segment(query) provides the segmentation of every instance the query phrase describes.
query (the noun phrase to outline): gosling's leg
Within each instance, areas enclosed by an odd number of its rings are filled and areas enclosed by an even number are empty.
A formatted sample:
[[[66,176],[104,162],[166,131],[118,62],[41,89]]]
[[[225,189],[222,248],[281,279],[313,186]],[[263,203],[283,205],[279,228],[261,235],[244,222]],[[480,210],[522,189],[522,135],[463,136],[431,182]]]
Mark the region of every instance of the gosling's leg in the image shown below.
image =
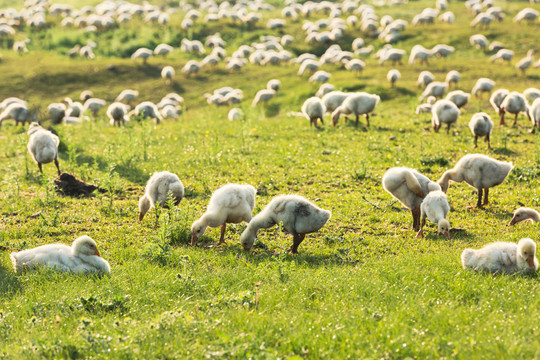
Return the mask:
[[[482,195],[483,189],[481,188],[479,189],[478,190],[478,196],[477,207],[480,208],[482,207]]]
[[[484,200],[483,205],[485,205],[489,204],[488,193],[489,195],[489,190],[488,188],[484,188]]]
[[[54,161],[58,171],[58,175],[62,174],[61,173],[61,169],[60,171],[58,159],[55,159]]]
[[[305,234],[294,234],[293,237],[293,244],[289,250],[292,254],[298,254],[298,248],[301,243],[304,239],[305,238]]]
[[[423,227],[425,224],[425,217],[422,217],[421,222],[420,229],[417,234],[416,237],[417,238],[423,238],[424,236],[423,231]]]
[[[225,243],[224,236],[226,228],[226,223],[225,223],[221,225],[221,234],[218,245],[220,244],[224,244]]]
[[[413,230],[417,231],[420,230],[420,219],[421,213],[419,208],[412,210],[413,222]]]

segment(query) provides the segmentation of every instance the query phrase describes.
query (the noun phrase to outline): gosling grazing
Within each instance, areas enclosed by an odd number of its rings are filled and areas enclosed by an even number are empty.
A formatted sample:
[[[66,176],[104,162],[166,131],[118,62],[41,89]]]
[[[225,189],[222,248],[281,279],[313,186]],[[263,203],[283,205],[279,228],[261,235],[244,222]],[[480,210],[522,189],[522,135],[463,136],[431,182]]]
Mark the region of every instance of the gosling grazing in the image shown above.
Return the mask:
[[[532,124],[532,127],[531,132],[534,133],[536,128],[536,127],[540,128],[540,98],[536,98],[532,104],[529,109],[529,116],[531,120]]]
[[[207,227],[216,227],[221,226],[221,234],[219,244],[225,243],[224,238],[227,223],[240,223],[244,221],[249,223],[252,218],[252,214],[255,204],[255,199],[256,189],[250,185],[226,184],[213,193],[206,212],[197,220],[191,225],[191,245],[194,245],[199,238],[205,233]]]
[[[514,225],[520,222],[528,220],[533,221],[531,222],[536,223],[540,222],[540,213],[537,211],[533,209],[526,207],[520,207],[520,208],[515,211],[514,210],[514,215],[510,221],[510,225]]]
[[[129,106],[119,102],[115,102],[108,106],[107,115],[110,120],[110,124],[119,126],[123,125],[129,121],[128,113],[129,109]]]
[[[445,172],[441,177],[438,182],[441,187],[443,192],[447,192],[449,185],[449,181],[460,182],[464,181],[471,186],[477,189],[478,195],[477,207],[479,208],[489,203],[488,194],[491,187],[501,184],[506,178],[513,168],[512,163],[505,162],[496,160],[485,155],[479,154],[470,154],[462,157],[454,167],[454,168]],[[482,196],[484,200],[482,203]]]
[[[504,125],[505,115],[507,112],[515,115],[514,121],[512,126],[515,126],[517,122],[517,118],[520,112],[525,112],[529,117],[528,110],[528,105],[526,100],[524,96],[517,92],[510,92],[504,99],[500,106],[500,125]]]
[[[40,172],[43,173],[42,164],[54,162],[57,168],[59,174],[61,173],[58,160],[58,154],[59,138],[49,131],[42,128],[39,124],[34,122],[29,126],[28,134],[30,137],[27,147],[29,152],[33,159],[38,165]]]
[[[310,120],[310,127],[314,125],[317,129],[317,122],[319,119],[324,126],[323,119],[326,109],[321,99],[317,97],[312,97],[307,99],[302,106],[302,112],[307,119]]]
[[[460,109],[465,106],[466,106],[469,100],[471,95],[470,94],[460,90],[455,90],[449,93],[448,93],[445,99],[450,101],[452,102]]]
[[[437,224],[439,235],[443,235],[447,238],[450,239],[449,230],[450,223],[446,219],[450,209],[445,193],[439,190],[434,191],[426,195],[421,204],[420,211],[421,209],[421,220],[420,229],[417,234],[417,237],[423,237],[423,227],[426,221],[426,217],[433,223]]]
[[[415,170],[403,167],[396,167],[388,170],[384,175],[382,179],[383,188],[408,209],[411,210],[413,218],[413,229],[416,231],[420,230],[421,205],[426,195],[433,191],[441,190],[440,186]]]
[[[491,93],[496,83],[492,80],[487,78],[481,78],[479,79],[478,79],[473,88],[471,91],[472,94],[478,98],[480,98],[481,94],[484,93]]]
[[[401,78],[401,73],[396,69],[391,69],[387,74],[387,80],[390,82],[391,86],[391,87],[395,87],[395,83]]]
[[[502,103],[507,96],[508,96],[509,92],[507,89],[498,89],[491,95],[489,100],[491,105],[498,114],[500,114],[501,109],[500,108]]]
[[[473,115],[469,123],[469,127],[472,133],[475,138],[474,143],[476,148],[478,147],[477,143],[478,137],[484,137],[484,141],[488,143],[488,149],[491,149],[490,142],[490,137],[493,127],[493,123],[489,115],[483,112],[481,112]]]
[[[334,126],[336,125],[341,115],[345,115],[345,116],[354,114],[356,119],[355,126],[358,126],[359,120],[359,116],[363,114],[366,118],[367,128],[370,125],[369,120],[369,114],[373,111],[380,100],[380,97],[377,95],[370,94],[363,92],[355,93],[348,95],[343,102],[332,114],[332,121]]]
[[[149,209],[157,206],[167,208],[169,196],[171,196],[175,206],[179,204],[183,198],[184,194],[184,187],[178,176],[167,171],[154,173],[147,183],[145,189],[145,194],[139,199],[139,221],[142,221]],[[159,215],[156,207],[156,222],[155,227],[157,227]]]
[[[434,131],[438,132],[442,124],[447,124],[447,134],[449,133],[450,127],[453,123],[456,123],[459,116],[460,112],[459,108],[452,102],[448,100],[439,100],[433,105],[432,110],[432,123]]]
[[[331,217],[331,212],[320,208],[303,197],[296,195],[281,195],[273,198],[271,202],[258,214],[252,219],[240,237],[243,248],[247,251],[251,249],[256,238],[258,230],[262,228],[268,228],[281,223],[284,230],[293,236],[293,244],[289,250],[294,254],[298,254],[298,247],[304,239],[306,234],[312,233],[317,231],[324,226]]]
[[[536,248],[534,241],[528,238],[523,238],[518,243],[506,242],[496,242],[489,244],[478,250],[472,249],[465,249],[462,253],[461,258],[461,262],[464,269],[471,269],[475,271],[483,271],[493,273],[505,273],[509,274],[529,272],[535,272],[538,268],[538,261],[535,256]]]

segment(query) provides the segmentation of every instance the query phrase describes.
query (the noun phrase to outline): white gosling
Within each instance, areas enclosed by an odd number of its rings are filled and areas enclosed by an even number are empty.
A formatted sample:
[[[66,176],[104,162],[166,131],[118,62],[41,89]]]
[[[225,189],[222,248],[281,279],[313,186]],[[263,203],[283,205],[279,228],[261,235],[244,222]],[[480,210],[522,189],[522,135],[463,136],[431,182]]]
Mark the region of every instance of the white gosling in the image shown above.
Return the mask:
[[[421,204],[421,218],[420,229],[415,237],[424,237],[423,231],[423,227],[426,221],[426,217],[433,223],[437,224],[439,235],[443,235],[449,239],[450,237],[449,231],[450,223],[446,218],[450,210],[447,198],[444,192],[437,190],[427,194]]]
[[[460,114],[460,110],[452,101],[446,100],[439,100],[433,105],[432,110],[432,123],[434,131],[438,132],[440,128],[443,123],[447,125],[447,135],[449,132],[450,128],[452,124],[457,122]]]
[[[138,59],[142,59],[143,64],[147,64],[148,59],[153,56],[153,51],[147,48],[139,48],[132,54],[131,59],[135,61]]]
[[[281,223],[285,231],[293,236],[293,244],[289,250],[294,254],[298,254],[298,247],[304,239],[306,234],[312,233],[317,231],[324,226],[331,217],[331,212],[320,208],[303,197],[298,195],[281,195],[273,198],[269,204],[258,214],[252,219],[244,231],[241,236],[241,243],[243,247],[247,251],[251,249],[256,238],[258,230],[262,228],[268,228]]]
[[[267,89],[262,89],[257,92],[252,102],[252,106],[254,107],[261,103],[265,104],[271,99],[275,96],[276,92],[275,90]]]
[[[268,81],[267,85],[267,89],[273,90],[277,92],[278,91],[281,89],[281,81],[278,79],[272,79]]]
[[[71,246],[60,244],[52,244],[40,246],[35,248],[11,253],[10,256],[15,272],[35,269],[39,267],[47,267],[56,271],[78,273],[110,273],[110,265],[106,260],[102,259],[96,245],[95,241],[88,236],[84,235],[76,239]]]
[[[487,78],[479,78],[471,91],[472,94],[478,98],[480,98],[481,93],[488,92],[486,93],[491,93],[496,83],[492,80]]]
[[[311,97],[306,100],[303,104],[301,110],[304,115],[310,122],[310,127],[314,125],[317,129],[317,122],[319,119],[324,126],[323,118],[326,111],[326,108],[323,103],[321,99],[317,97]]]
[[[395,83],[401,78],[401,73],[396,69],[391,69],[387,74],[387,80],[390,82],[391,86],[391,87],[395,87]]]
[[[534,102],[535,99],[540,98],[540,89],[534,88],[527,88],[527,89],[523,91],[523,94],[530,103]]]
[[[515,65],[516,69],[520,70],[524,76],[526,73],[525,71],[531,66],[534,61],[534,50],[530,50],[527,52],[527,56],[523,58]]]
[[[395,198],[403,205],[412,212],[413,220],[413,229],[417,232],[420,228],[421,204],[426,195],[433,191],[441,190],[440,186],[425,176],[412,169],[403,167],[398,167],[387,170],[382,179],[383,188]]]
[[[129,104],[133,101],[139,96],[139,92],[137,90],[127,89],[123,89],[120,94],[116,97],[115,102],[119,102]]]
[[[49,115],[52,122],[52,124],[58,124],[62,123],[62,120],[66,115],[67,106],[63,103],[52,103],[48,105],[48,107]]]
[[[521,93],[515,92],[510,92],[504,99],[500,106],[500,125],[504,125],[505,115],[507,112],[515,115],[514,121],[512,126],[515,126],[517,122],[517,118],[520,112],[523,112],[529,117],[527,100],[525,98]]]
[[[229,111],[228,115],[228,119],[231,121],[242,120],[244,116],[244,115],[241,109],[239,108],[233,108]]]
[[[491,187],[501,184],[506,178],[513,168],[513,164],[508,162],[499,161],[485,155],[479,154],[469,154],[462,157],[452,169],[445,172],[437,182],[441,187],[442,191],[447,192],[449,185],[449,181],[460,182],[464,181],[471,186],[477,189],[478,195],[477,207],[481,208],[484,205],[489,204],[488,194]],[[484,200],[482,203],[482,196]]]
[[[489,101],[492,106],[498,115],[500,113],[501,108],[500,110],[501,105],[504,100],[505,97],[508,96],[509,92],[507,89],[499,89],[495,91],[494,91],[490,97]]]
[[[171,66],[164,66],[161,72],[161,76],[167,84],[170,84],[172,81],[175,75],[175,71],[173,67]]]
[[[110,124],[120,126],[126,124],[129,120],[128,114],[129,106],[119,102],[113,102],[108,108],[106,113],[110,120]]]
[[[182,201],[184,194],[184,187],[177,175],[166,171],[154,173],[147,183],[145,189],[145,194],[139,199],[139,221],[142,221],[145,215],[151,207],[156,207],[156,222],[155,227],[157,227],[159,215],[156,205],[163,208],[168,206],[168,200],[170,195],[175,205],[177,205]]]
[[[425,113],[431,113],[433,105],[434,105],[437,100],[436,99],[434,96],[429,96],[426,103],[418,105],[415,111],[416,114]]]
[[[227,223],[233,223],[250,222],[252,218],[252,214],[255,204],[256,189],[252,185],[226,184],[213,193],[205,213],[191,225],[191,245],[195,245],[196,241],[204,235],[207,227],[215,228],[221,226],[221,235],[219,240],[219,244],[225,243],[224,238]]]
[[[450,101],[454,103],[457,107],[461,109],[462,107],[466,106],[469,100],[471,95],[461,90],[455,90],[449,93],[448,93],[445,99]]]
[[[354,126],[358,126],[359,120],[359,115],[365,115],[367,125],[365,126],[369,127],[369,114],[373,112],[380,100],[380,96],[362,92],[353,93],[346,97],[342,104],[332,113],[332,118],[333,126],[336,125],[341,115],[355,115],[356,121]]]
[[[535,133],[535,130],[537,126],[540,130],[540,98],[536,98],[533,102],[529,109],[529,116],[531,120],[533,126],[531,130],[531,133]]]
[[[85,101],[85,102],[83,106],[83,112],[90,111],[94,117],[96,117],[101,108],[105,107],[106,103],[106,101],[102,99],[96,98],[90,98]]]
[[[147,118],[154,119],[158,125],[163,119],[161,114],[155,104],[149,101],[145,101],[140,103],[132,110],[128,114],[129,119],[134,116],[139,117],[139,119],[145,119]]]
[[[477,143],[478,137],[484,137],[484,141],[488,143],[488,149],[491,149],[490,142],[490,137],[493,127],[493,123],[489,115],[483,112],[479,112],[474,114],[471,119],[469,123],[469,127],[472,133],[475,138],[474,143],[476,148],[478,147]]]
[[[10,103],[0,115],[0,127],[4,121],[8,119],[14,119],[17,126],[20,122],[23,125],[30,120],[31,116],[31,112],[27,107],[26,103],[14,102]]]
[[[429,96],[433,96],[437,98],[442,98],[446,92],[448,88],[448,84],[443,82],[438,82],[434,81],[429,83],[426,87],[419,100],[422,101]]]
[[[459,72],[455,70],[452,70],[447,73],[445,80],[449,87],[450,87],[451,84],[457,85],[457,83],[461,80],[461,76]]]
[[[520,207],[514,212],[513,217],[510,222],[509,225],[514,225],[520,222],[529,220],[534,223],[536,223],[540,222],[540,213],[537,211],[531,208],[525,207]]]
[[[419,75],[418,77],[417,84],[419,88],[422,87],[426,88],[425,87],[430,83],[433,82],[435,78],[433,74],[431,72],[427,71],[422,71]]]
[[[34,161],[36,162],[41,173],[43,173],[42,164],[46,164],[54,161],[59,174],[61,173],[58,160],[58,147],[60,142],[58,137],[49,131],[42,128],[39,124],[34,122],[29,126],[28,135],[30,136],[27,148]]]
[[[529,272],[535,272],[538,268],[538,261],[535,256],[536,248],[534,241],[528,238],[523,238],[518,243],[506,242],[496,242],[489,244],[478,250],[472,249],[465,249],[462,253],[461,258],[461,262],[464,269],[471,269],[475,271],[482,271],[492,273],[505,273],[509,274]]]

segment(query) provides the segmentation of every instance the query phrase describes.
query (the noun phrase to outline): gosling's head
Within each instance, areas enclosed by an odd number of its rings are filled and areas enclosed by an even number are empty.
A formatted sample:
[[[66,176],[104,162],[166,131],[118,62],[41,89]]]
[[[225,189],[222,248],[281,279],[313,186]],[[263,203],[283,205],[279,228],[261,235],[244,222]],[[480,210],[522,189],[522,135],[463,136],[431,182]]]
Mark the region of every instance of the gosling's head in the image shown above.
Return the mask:
[[[85,256],[101,256],[97,248],[97,245],[93,239],[86,235],[83,235],[75,240],[72,246],[73,251],[76,256],[84,255]]]
[[[522,207],[515,211],[513,217],[510,222],[509,225],[513,225],[520,222],[524,221],[529,220],[533,221],[532,217],[532,213],[536,210],[530,208]]]
[[[255,236],[249,232],[247,227],[242,234],[240,239],[242,246],[243,247],[245,251],[249,251],[252,247],[254,243],[255,239]]]
[[[140,198],[139,203],[139,221],[142,221],[145,215],[148,211],[150,209],[151,205],[150,201],[147,196],[144,196]]]
[[[536,244],[532,239],[528,238],[522,238],[518,243],[518,256],[522,261],[526,261],[529,269],[532,270],[536,270],[537,265],[535,264],[535,260]]]
[[[449,231],[450,225],[449,221],[445,219],[443,219],[438,222],[438,230],[440,235],[444,235],[448,240],[450,237]]]
[[[197,220],[192,224],[191,229],[191,245],[194,245],[199,238],[203,236],[206,230],[207,226],[207,225],[203,220],[202,218]]]

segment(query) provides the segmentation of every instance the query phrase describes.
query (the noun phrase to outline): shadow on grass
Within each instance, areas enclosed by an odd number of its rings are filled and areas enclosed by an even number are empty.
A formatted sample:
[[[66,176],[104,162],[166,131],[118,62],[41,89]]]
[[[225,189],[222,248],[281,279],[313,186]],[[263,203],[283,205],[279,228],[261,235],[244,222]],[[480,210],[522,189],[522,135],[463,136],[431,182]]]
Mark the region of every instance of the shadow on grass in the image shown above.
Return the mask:
[[[148,175],[138,168],[134,166],[129,162],[125,163],[118,164],[114,166],[114,172],[118,173],[119,176],[132,182],[141,185],[145,185],[148,179]]]
[[[513,155],[518,155],[518,153],[507,148],[496,148],[492,150],[494,154],[500,155],[504,155],[511,156],[509,155],[515,156]]]
[[[300,265],[305,265],[311,268],[316,268],[337,265],[341,266],[346,265],[356,265],[360,260],[351,261],[340,255],[339,250],[331,254],[311,254],[309,248],[300,246],[299,250],[299,254],[294,255],[286,251],[278,252],[271,250],[263,243],[256,241],[252,249],[248,252],[243,250],[240,244],[234,241],[230,242],[236,246],[216,246],[219,240],[206,236],[202,236],[198,241],[197,247],[202,251],[216,251],[224,254],[233,255],[237,258],[245,258],[245,260],[258,265],[264,263],[276,261],[289,262],[295,262]],[[292,236],[290,243],[292,246]]]

